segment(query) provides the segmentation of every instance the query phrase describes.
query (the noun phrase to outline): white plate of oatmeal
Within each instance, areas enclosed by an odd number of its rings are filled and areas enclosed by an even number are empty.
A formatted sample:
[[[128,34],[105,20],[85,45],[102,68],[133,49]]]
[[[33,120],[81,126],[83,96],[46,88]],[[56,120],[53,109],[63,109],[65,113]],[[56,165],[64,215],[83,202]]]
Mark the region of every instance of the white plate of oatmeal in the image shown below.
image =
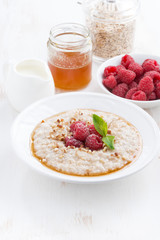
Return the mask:
[[[61,94],[44,99],[30,106],[19,114],[12,127],[12,140],[13,146],[18,156],[37,171],[46,175],[62,181],[77,183],[94,183],[105,182],[122,178],[130,175],[138,171],[144,167],[157,156],[159,148],[159,142],[160,136],[159,129],[154,120],[144,111],[135,105],[122,100],[118,100],[104,94],[88,93],[77,93],[71,93]],[[87,132],[91,125],[98,129],[93,115],[97,116],[109,125],[107,131],[104,136],[103,133]],[[78,131],[80,127],[85,128],[85,139],[78,135]],[[111,147],[106,140],[111,138],[114,135],[114,148],[109,148]],[[76,122],[77,126],[73,131],[72,128]],[[95,138],[98,142],[98,149],[95,143]],[[74,139],[73,143],[69,144],[73,137]],[[75,142],[79,144],[74,146]]]

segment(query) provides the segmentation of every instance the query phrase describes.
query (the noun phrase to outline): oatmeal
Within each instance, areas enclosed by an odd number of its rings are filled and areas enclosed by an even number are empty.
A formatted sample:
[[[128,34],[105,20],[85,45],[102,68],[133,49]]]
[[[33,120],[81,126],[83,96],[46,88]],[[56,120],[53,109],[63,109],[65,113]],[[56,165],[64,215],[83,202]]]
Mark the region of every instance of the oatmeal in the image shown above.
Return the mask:
[[[32,134],[31,148],[33,154],[43,165],[56,171],[67,174],[79,176],[98,176],[116,171],[124,167],[137,159],[140,154],[142,146],[141,136],[135,127],[122,118],[114,114],[100,111],[90,110],[80,110],[73,110],[58,114],[44,120],[36,126]],[[100,138],[93,128],[87,126],[93,126],[93,114],[95,113],[108,123],[107,137],[108,136],[114,135],[114,149],[111,149],[103,143],[100,146],[100,139],[98,143],[99,143],[97,150],[91,150],[89,144],[85,146],[85,142],[94,135],[93,141],[96,139]],[[70,139],[74,138],[73,132],[72,128],[76,122],[80,123],[78,127],[84,125],[91,131],[85,141],[82,135],[79,135],[78,144],[73,141],[73,144],[66,144],[66,139]],[[86,128],[83,133],[87,134]],[[75,131],[74,134],[78,134]],[[79,144],[80,141],[83,144]]]

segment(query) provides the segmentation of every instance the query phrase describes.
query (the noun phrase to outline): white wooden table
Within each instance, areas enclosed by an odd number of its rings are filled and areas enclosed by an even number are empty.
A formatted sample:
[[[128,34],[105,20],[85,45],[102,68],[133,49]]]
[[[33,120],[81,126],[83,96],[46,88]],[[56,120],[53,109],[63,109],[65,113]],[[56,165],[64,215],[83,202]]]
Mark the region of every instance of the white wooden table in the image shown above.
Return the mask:
[[[0,0],[0,30],[1,34],[0,41],[0,125],[0,240],[73,240],[77,239],[126,240],[144,240],[160,240],[160,158],[153,161],[150,165],[140,172],[132,176],[122,180],[105,184],[93,185],[80,185],[68,184],[45,177],[32,170],[16,157],[10,142],[10,127],[17,114],[9,104],[3,90],[5,78],[3,72],[4,67],[7,62],[11,60],[18,60],[23,58],[38,57],[46,60],[46,43],[51,26],[54,24],[67,21],[84,23],[83,14],[80,8],[74,0],[47,0],[43,1],[39,0]],[[141,15],[138,20],[138,25],[136,38],[135,51],[138,52],[160,55],[160,27],[159,29],[160,16],[159,12],[160,4],[158,0],[151,1],[147,0],[143,0]],[[91,83],[84,91],[89,91],[102,92],[96,83],[95,76],[97,65],[93,64],[93,79]],[[160,108],[156,108],[149,111],[160,127]]]

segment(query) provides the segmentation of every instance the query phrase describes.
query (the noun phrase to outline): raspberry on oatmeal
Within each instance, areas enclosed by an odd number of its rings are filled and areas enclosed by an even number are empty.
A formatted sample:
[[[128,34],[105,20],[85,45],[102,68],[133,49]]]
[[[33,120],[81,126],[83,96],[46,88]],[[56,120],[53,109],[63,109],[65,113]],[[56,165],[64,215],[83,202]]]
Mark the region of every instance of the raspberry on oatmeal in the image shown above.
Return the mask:
[[[83,124],[83,123],[80,122],[75,125],[75,126],[73,135],[75,139],[82,141],[86,141],[85,140],[89,134],[89,130],[88,127]]]
[[[83,142],[76,139],[72,136],[70,137],[66,137],[65,139],[65,143],[66,147],[71,146],[79,147],[83,146]]]
[[[85,144],[85,146],[92,150],[98,150],[103,148],[103,143],[101,137],[99,137],[99,136],[95,134],[93,134],[89,135],[86,139]]]

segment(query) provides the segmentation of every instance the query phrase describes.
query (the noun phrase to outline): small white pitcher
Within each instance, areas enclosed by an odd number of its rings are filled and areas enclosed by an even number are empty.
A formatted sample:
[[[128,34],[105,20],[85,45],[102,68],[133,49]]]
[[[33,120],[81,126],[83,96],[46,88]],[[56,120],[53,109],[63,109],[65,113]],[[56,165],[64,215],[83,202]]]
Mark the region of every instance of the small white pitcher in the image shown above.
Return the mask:
[[[17,63],[9,66],[9,70],[5,85],[6,89],[6,93],[11,104],[17,111],[21,111],[22,110],[30,104],[40,99],[45,97],[54,95],[55,91],[55,88],[53,79],[47,63],[41,60],[35,59],[27,59]]]

